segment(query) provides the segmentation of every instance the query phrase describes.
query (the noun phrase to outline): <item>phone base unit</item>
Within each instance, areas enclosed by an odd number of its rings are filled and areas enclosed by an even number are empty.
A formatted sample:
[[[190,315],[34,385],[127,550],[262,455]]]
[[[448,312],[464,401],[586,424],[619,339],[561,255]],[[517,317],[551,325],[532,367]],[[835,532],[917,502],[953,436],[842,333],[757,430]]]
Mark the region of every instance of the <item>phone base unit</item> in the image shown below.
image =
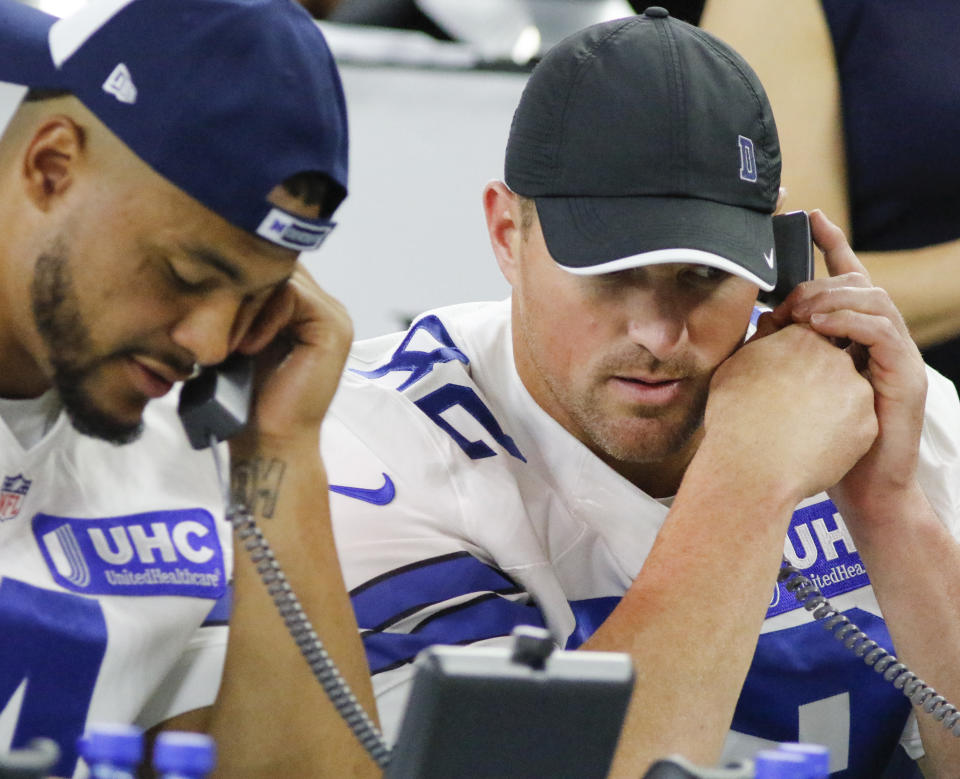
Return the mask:
[[[509,776],[513,779],[602,779],[607,776],[632,691],[633,671],[628,655],[618,653],[555,651],[547,630],[523,627],[514,630],[514,648],[437,646],[423,650],[414,662],[414,682],[385,779],[449,779]]]

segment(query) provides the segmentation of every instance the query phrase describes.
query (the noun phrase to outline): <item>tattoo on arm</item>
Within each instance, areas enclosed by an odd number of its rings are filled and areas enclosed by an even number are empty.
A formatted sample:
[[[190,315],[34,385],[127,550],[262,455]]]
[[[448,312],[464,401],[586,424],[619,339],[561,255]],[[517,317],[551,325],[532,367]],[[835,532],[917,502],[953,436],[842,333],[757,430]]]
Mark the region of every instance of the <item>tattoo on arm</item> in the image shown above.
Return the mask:
[[[232,492],[234,500],[248,507],[253,514],[272,519],[275,511],[280,489],[286,466],[285,462],[276,458],[267,459],[259,457],[234,462],[231,470]]]

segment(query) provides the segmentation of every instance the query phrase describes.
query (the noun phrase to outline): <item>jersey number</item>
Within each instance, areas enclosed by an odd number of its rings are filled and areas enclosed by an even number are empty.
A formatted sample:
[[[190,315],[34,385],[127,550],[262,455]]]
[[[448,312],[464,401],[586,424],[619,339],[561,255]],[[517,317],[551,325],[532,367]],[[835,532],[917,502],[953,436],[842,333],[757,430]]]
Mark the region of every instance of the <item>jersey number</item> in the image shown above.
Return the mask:
[[[75,741],[82,734],[94,687],[106,649],[107,630],[100,604],[95,600],[66,593],[39,588],[6,577],[0,583],[0,699],[0,734],[13,734],[9,744],[0,742],[0,750],[23,747],[34,737],[45,736],[57,742],[61,749],[61,759],[52,772],[59,776],[72,776],[76,761]]]
[[[453,341],[440,319],[434,315],[428,315],[413,325],[387,363],[371,371],[351,370],[359,375],[376,380],[398,370],[410,374],[397,388],[401,392],[430,374],[436,365],[456,361],[469,366],[470,359]],[[503,431],[493,414],[471,387],[448,383],[415,401],[416,405],[437,425],[452,438],[472,460],[494,456],[498,453],[482,440],[472,441],[455,429],[453,425],[440,415],[458,405],[478,422],[495,441],[514,457],[526,461],[513,439]],[[413,348],[411,344],[417,335],[432,338],[438,345],[429,351]]]
[[[493,414],[482,401],[472,388],[452,383],[449,383],[415,401],[417,406],[455,441],[471,459],[478,459],[494,456],[498,453],[481,440],[473,441],[466,438],[440,415],[454,406],[459,406],[472,416],[496,441],[513,456],[525,462],[526,461],[513,439],[503,431]]]
[[[798,741],[807,743],[820,744],[828,747],[830,751],[830,771],[835,772],[847,769],[849,764],[850,732],[850,694],[845,692],[798,706]]]

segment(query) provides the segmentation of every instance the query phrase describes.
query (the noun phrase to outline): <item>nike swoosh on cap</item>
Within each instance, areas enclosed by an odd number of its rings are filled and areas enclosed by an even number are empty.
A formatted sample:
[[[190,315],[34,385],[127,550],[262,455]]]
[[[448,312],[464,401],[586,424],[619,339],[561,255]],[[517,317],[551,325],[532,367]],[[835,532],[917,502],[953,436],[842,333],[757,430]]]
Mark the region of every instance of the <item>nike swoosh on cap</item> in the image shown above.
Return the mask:
[[[376,505],[388,505],[394,498],[396,493],[393,481],[387,474],[383,472],[384,483],[381,487],[373,489],[329,484],[329,491]]]

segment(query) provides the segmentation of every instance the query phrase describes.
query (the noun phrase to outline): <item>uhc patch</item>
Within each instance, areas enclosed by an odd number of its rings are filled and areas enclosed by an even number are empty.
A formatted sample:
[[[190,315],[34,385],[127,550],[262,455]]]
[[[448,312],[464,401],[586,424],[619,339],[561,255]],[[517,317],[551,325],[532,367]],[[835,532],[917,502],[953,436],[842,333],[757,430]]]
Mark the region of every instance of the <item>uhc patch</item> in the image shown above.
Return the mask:
[[[55,581],[68,590],[85,594],[137,596],[173,595],[214,599],[223,594],[226,584],[223,555],[213,516],[203,509],[193,508],[96,519],[75,518],[38,514],[33,519],[32,530]]]
[[[870,583],[864,566],[851,537],[832,501],[827,500],[808,506],[794,512],[784,545],[784,555],[789,562],[811,579],[824,596],[828,598],[866,586]],[[778,582],[766,618],[801,607],[801,603],[786,589],[784,584]]]

